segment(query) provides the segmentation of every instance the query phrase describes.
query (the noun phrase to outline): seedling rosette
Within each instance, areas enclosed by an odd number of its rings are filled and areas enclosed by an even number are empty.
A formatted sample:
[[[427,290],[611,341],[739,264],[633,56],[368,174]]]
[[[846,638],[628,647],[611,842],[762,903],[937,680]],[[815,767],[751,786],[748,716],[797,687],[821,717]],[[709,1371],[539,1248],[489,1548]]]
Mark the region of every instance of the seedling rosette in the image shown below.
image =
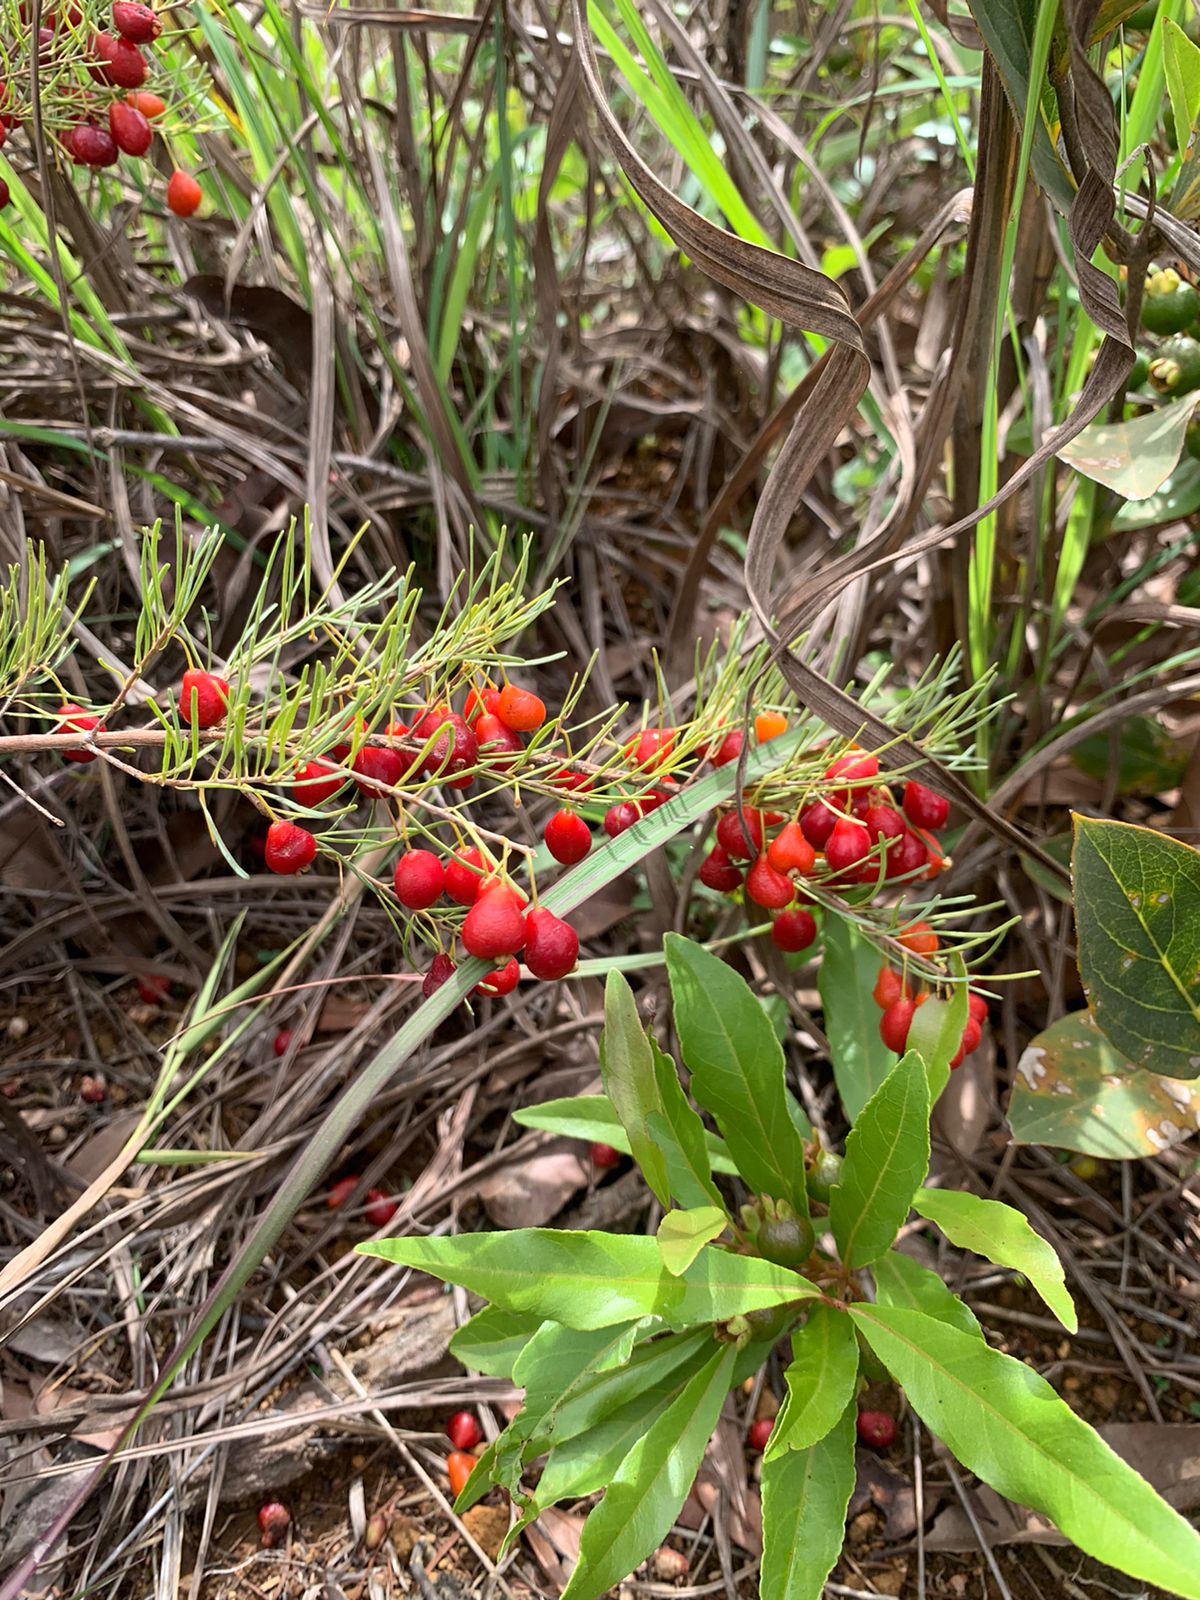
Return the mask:
[[[565,1600],[595,1600],[648,1559],[673,1527],[728,1398],[786,1340],[786,1393],[774,1426],[753,1441],[764,1448],[761,1591],[766,1600],[817,1600],[841,1550],[855,1473],[855,1437],[886,1446],[886,1417],[858,1411],[858,1394],[882,1363],[920,1419],[967,1467],[1001,1494],[1043,1513],[1081,1550],[1136,1578],[1183,1597],[1200,1597],[1200,1536],[1027,1365],[992,1348],[972,1311],[934,1274],[894,1247],[913,1209],[956,1245],[1023,1274],[1069,1333],[1078,1325],[1058,1257],[1018,1211],[992,1200],[927,1187],[930,1111],[946,1081],[968,1005],[965,984],[923,1006],[906,1050],[860,1104],[840,1162],[821,1146],[786,1082],[784,1054],[765,1010],[735,970],[690,940],[669,934],[665,954],[689,1099],[676,1064],[639,1020],[632,991],[620,973],[608,975],[601,1061],[604,1094],[532,1108],[517,1121],[608,1143],[632,1157],[664,1212],[655,1237],[537,1229],[364,1243],[358,1249],[461,1286],[487,1303],[451,1341],[463,1364],[523,1389],[522,1409],[481,1456],[455,1502],[460,1513],[498,1487],[518,1510],[506,1543],[549,1506],[602,1494],[588,1515]]]

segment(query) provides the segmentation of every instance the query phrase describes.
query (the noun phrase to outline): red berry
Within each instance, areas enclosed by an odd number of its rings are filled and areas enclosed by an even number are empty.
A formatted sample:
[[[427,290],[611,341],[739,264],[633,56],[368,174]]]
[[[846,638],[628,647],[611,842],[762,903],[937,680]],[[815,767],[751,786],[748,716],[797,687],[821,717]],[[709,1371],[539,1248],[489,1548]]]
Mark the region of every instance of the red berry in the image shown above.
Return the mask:
[[[859,1439],[871,1448],[882,1450],[890,1447],[896,1439],[897,1431],[895,1420],[887,1413],[866,1410],[859,1412],[856,1425]]]
[[[726,734],[710,757],[712,765],[719,768],[737,761],[739,758],[745,742],[745,733],[738,728]]]
[[[742,816],[736,809],[725,812],[719,819],[716,830],[717,842],[730,858],[736,860],[749,860],[759,855],[762,850],[764,837],[762,815],[753,807],[746,807]]]
[[[883,1014],[880,1023],[880,1035],[887,1047],[899,1055],[905,1052],[909,1030],[916,1007],[914,1000],[900,999],[891,1004]]]
[[[114,165],[119,157],[118,148],[110,133],[91,123],[81,123],[68,130],[63,139],[64,148],[76,164],[97,168]]]
[[[134,0],[116,0],[112,8],[112,21],[116,32],[133,44],[151,43],[161,33],[161,23],[151,8]]]
[[[106,731],[101,718],[87,711],[75,704],[70,703],[61,707],[58,712],[59,722],[55,731],[59,733],[72,732],[90,733]],[[82,764],[90,763],[96,759],[96,752],[85,749],[67,749],[60,752],[65,759]]]
[[[981,1042],[982,1036],[982,1029],[980,1023],[971,1016],[965,1027],[961,1042],[964,1057],[971,1055]]]
[[[722,893],[729,893],[737,889],[743,882],[742,869],[730,862],[729,858],[720,845],[715,845],[700,866],[698,873],[699,881],[707,887]]]
[[[828,780],[840,780],[857,788],[879,775],[879,765],[876,756],[853,750],[832,763],[827,770],[825,776]],[[838,802],[844,808],[848,798],[848,790],[838,790]]]
[[[620,1162],[621,1154],[617,1149],[609,1144],[601,1142],[596,1142],[591,1145],[590,1155],[593,1166],[600,1170],[607,1170],[613,1168]]]
[[[344,1205],[356,1188],[359,1180],[356,1176],[347,1176],[332,1185],[327,1195],[326,1204],[329,1209],[339,1209]]]
[[[772,924],[771,939],[778,949],[790,953],[798,953],[810,947],[815,940],[817,931],[815,919],[806,909],[791,909],[782,911]]]
[[[774,1418],[760,1418],[753,1423],[748,1432],[748,1442],[751,1449],[756,1452],[760,1453],[765,1450],[774,1427]]]
[[[317,853],[317,842],[313,835],[306,830],[288,821],[280,821],[272,824],[267,831],[264,853],[265,863],[269,870],[277,874],[290,875],[300,873],[313,863]]]
[[[491,683],[487,683],[481,688],[472,687],[467,694],[462,716],[469,722],[485,714],[495,716],[499,698],[499,692]]]
[[[902,802],[905,815],[914,826],[931,830],[937,830],[944,826],[949,816],[950,805],[948,800],[927,787],[915,781],[910,781],[906,784]]]
[[[102,1104],[106,1097],[106,1086],[103,1078],[89,1075],[85,1075],[81,1078],[79,1093],[82,1100],[88,1104]]]
[[[502,772],[510,769],[512,762],[503,762],[499,758],[507,755],[519,753],[524,747],[520,737],[512,731],[494,714],[484,713],[474,720],[473,729],[480,755],[489,757]]]
[[[104,31],[97,31],[92,38],[92,46],[96,59],[89,69],[92,76],[101,82],[127,89],[139,89],[147,75],[147,64],[139,49],[127,39],[115,36]]]
[[[897,937],[902,947],[915,954],[922,955],[931,955],[939,949],[940,942],[936,933],[928,923],[919,921],[911,924],[900,932]]]
[[[483,1436],[475,1415],[467,1411],[458,1411],[451,1416],[446,1427],[447,1436],[457,1451],[469,1451],[481,1442]]]
[[[525,965],[534,977],[548,981],[560,979],[572,971],[577,964],[579,948],[579,937],[570,925],[543,907],[530,912],[526,918]]]
[[[615,838],[636,824],[642,817],[642,810],[638,804],[630,802],[622,802],[611,807],[603,819],[603,829],[608,837]]]
[[[394,888],[399,902],[409,910],[420,911],[428,909],[441,897],[445,887],[446,872],[442,863],[432,852],[422,849],[407,851],[398,861],[394,871]]]
[[[316,760],[307,763],[298,773],[294,788],[298,800],[311,807],[332,799],[340,792],[345,780],[328,762]]]
[[[676,738],[675,730],[647,729],[629,741],[624,750],[625,757],[640,769],[650,771],[664,764],[670,755]]]
[[[283,1057],[287,1052],[292,1042],[293,1034],[291,1030],[284,1029],[277,1032],[273,1041],[273,1052],[276,1057]]]
[[[805,837],[815,850],[823,851],[839,820],[836,814],[820,800],[811,803],[801,811],[799,818],[799,825]]]
[[[456,1498],[462,1493],[476,1465],[476,1457],[468,1453],[455,1451],[447,1459],[447,1470],[451,1491]]]
[[[585,821],[577,813],[567,810],[561,810],[550,817],[544,830],[544,839],[551,856],[561,864],[570,866],[578,863],[588,854],[592,843],[592,834]]]
[[[142,1002],[149,1005],[159,1005],[168,995],[171,981],[165,976],[160,974],[147,974],[137,979],[137,991]]]
[[[466,847],[447,861],[445,868],[445,892],[452,901],[463,906],[473,906],[477,899],[484,881],[485,863],[480,851],[473,847]]]
[[[988,1005],[983,996],[972,991],[968,997],[969,1016],[979,1023],[981,1027],[988,1019]]]
[[[285,1538],[291,1521],[290,1514],[285,1506],[275,1500],[262,1506],[257,1514],[263,1548],[272,1548]]]
[[[802,876],[809,874],[815,865],[815,850],[804,834],[798,822],[794,821],[786,824],[767,848],[767,859],[775,870],[782,873],[795,872]]]
[[[905,877],[926,867],[929,859],[927,848],[920,838],[911,831],[905,831],[888,849],[886,877],[890,879]]]
[[[463,718],[442,706],[425,711],[415,722],[411,731],[412,738],[423,744],[433,738],[433,743],[420,762],[420,770],[451,780],[475,765],[478,758],[478,744],[475,735]]]
[[[7,181],[0,177],[0,210],[5,209],[9,205],[11,198],[11,192]],[[2,125],[0,125],[0,146],[2,146],[4,141],[4,135],[2,129]]]
[[[408,769],[407,759],[400,751],[382,746],[367,745],[359,750],[352,763],[356,785],[360,793],[367,799],[384,798],[387,790],[392,789],[402,780]]]
[[[185,218],[193,215],[200,205],[203,197],[203,192],[199,183],[192,175],[175,169],[168,182],[166,192],[166,200],[168,208],[174,215]]]
[[[473,992],[477,995],[485,997],[503,997],[513,992],[518,987],[520,972],[519,964],[515,955],[501,968],[489,974],[476,985]]]
[[[455,964],[447,954],[440,952],[434,956],[429,970],[422,981],[422,995],[427,1000],[447,981],[453,976],[456,970]]]
[[[183,718],[191,725],[201,729],[209,727],[223,720],[227,712],[230,693],[230,684],[219,676],[197,669],[190,669],[184,672],[181,683],[180,702]]]
[[[149,149],[153,138],[153,131],[149,121],[142,112],[129,104],[114,100],[109,107],[108,117],[110,133],[119,150],[130,156],[143,157]]]
[[[889,804],[874,804],[867,807],[861,819],[872,842],[891,841],[899,838],[907,831],[902,816]]]
[[[790,879],[773,868],[764,854],[759,856],[750,868],[746,880],[746,892],[750,900],[767,909],[780,909],[794,898],[794,886]]]
[[[826,843],[825,852],[827,863],[833,871],[840,873],[857,866],[864,861],[870,852],[871,841],[866,829],[862,824],[839,818]]]
[[[526,941],[526,920],[519,897],[510,886],[503,882],[486,886],[468,912],[462,927],[462,943],[471,956],[487,960],[506,958],[520,950]]]
[[[508,683],[499,694],[495,714],[503,724],[515,733],[533,732],[542,726],[546,718],[546,707],[540,698],[531,692]]]
[[[885,964],[881,966],[873,992],[873,999],[879,1008],[886,1011],[899,1000],[910,998],[908,990],[899,973]]]
[[[366,1195],[365,1216],[373,1228],[381,1228],[387,1225],[395,1216],[399,1208],[396,1202],[383,1190],[373,1188],[368,1190]]]

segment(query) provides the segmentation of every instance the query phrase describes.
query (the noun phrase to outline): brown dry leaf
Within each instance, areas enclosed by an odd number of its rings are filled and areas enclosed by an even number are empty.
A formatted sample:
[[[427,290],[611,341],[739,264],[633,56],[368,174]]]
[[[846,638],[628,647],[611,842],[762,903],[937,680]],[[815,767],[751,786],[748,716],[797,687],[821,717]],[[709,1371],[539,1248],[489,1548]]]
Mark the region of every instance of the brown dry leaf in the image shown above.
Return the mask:
[[[569,1199],[589,1182],[589,1174],[576,1148],[559,1147],[547,1150],[491,1174],[480,1182],[477,1192],[491,1220],[502,1228],[536,1227],[544,1225],[560,1212]]]
[[[733,1542],[752,1556],[760,1556],[762,1549],[762,1515],[761,1500],[757,1489],[747,1486],[740,1511],[732,1508],[728,1512],[728,1531]],[[682,1526],[697,1530],[717,1505],[719,1490],[715,1481],[698,1479],[677,1520]]]
[[[935,1177],[945,1173],[949,1165],[939,1154],[938,1146],[947,1147],[959,1157],[967,1160],[977,1151],[991,1124],[993,1115],[992,1098],[995,1050],[994,1041],[989,1033],[975,1052],[951,1076],[934,1109],[932,1127],[934,1138],[930,1172]]]
[[[85,1184],[89,1184],[99,1177],[123,1148],[140,1121],[140,1112],[126,1110],[111,1117],[72,1154],[65,1166]]]
[[[848,1519],[852,1519],[868,1507],[875,1507],[885,1515],[885,1538],[891,1543],[911,1538],[916,1529],[915,1495],[908,1479],[871,1451],[858,1449],[856,1453],[856,1481],[847,1512]]]
[[[533,1523],[524,1529],[523,1534],[547,1578],[561,1589],[565,1587],[578,1561],[584,1518],[548,1506]]]

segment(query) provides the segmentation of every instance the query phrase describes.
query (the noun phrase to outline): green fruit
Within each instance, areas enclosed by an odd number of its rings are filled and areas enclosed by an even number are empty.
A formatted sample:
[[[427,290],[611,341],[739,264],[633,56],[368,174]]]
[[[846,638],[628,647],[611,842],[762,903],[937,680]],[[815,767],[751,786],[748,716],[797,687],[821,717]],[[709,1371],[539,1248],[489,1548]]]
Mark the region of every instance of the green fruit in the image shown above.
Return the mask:
[[[763,1258],[777,1265],[796,1269],[809,1259],[815,1243],[815,1234],[811,1223],[804,1217],[765,1219],[757,1231],[756,1242],[759,1253]]]
[[[1200,314],[1200,294],[1189,284],[1183,281],[1174,270],[1169,269],[1153,273],[1146,280],[1141,311],[1142,324],[1149,331],[1158,335],[1169,335],[1183,332]]]
[[[822,1150],[817,1156],[813,1165],[806,1173],[806,1187],[811,1198],[821,1203],[828,1204],[832,1188],[839,1182],[843,1159],[834,1152]]]
[[[1192,458],[1200,460],[1200,419],[1194,415],[1188,425],[1185,440],[1186,451]]]
[[[1135,359],[1127,383],[1127,389],[1137,389],[1144,386],[1149,374],[1150,356],[1144,351],[1139,350],[1135,354]]]
[[[1164,341],[1150,365],[1149,379],[1153,388],[1160,393],[1174,396],[1188,393],[1200,386],[1200,343],[1186,335],[1178,334]]]
[[[754,1343],[767,1342],[773,1344],[798,1320],[795,1308],[784,1305],[778,1306],[757,1309],[745,1313],[745,1318],[750,1330],[750,1341]]]

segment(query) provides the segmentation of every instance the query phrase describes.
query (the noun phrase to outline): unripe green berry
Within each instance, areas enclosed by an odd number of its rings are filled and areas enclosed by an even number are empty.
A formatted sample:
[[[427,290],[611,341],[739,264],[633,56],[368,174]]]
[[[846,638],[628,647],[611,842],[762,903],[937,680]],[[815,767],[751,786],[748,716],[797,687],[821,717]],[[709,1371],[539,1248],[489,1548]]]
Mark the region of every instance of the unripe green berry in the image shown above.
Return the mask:
[[[771,1307],[756,1309],[745,1314],[745,1320],[749,1328],[749,1338],[753,1343],[766,1342],[773,1345],[792,1325],[796,1320],[796,1310],[790,1305],[778,1305]]]
[[[840,1180],[843,1159],[833,1151],[822,1150],[818,1154],[813,1164],[806,1173],[806,1188],[811,1198],[823,1204],[828,1204],[831,1192]]]
[[[805,1217],[780,1217],[764,1219],[757,1232],[756,1241],[759,1254],[766,1260],[786,1268],[797,1268],[809,1259],[815,1243],[814,1228]]]

